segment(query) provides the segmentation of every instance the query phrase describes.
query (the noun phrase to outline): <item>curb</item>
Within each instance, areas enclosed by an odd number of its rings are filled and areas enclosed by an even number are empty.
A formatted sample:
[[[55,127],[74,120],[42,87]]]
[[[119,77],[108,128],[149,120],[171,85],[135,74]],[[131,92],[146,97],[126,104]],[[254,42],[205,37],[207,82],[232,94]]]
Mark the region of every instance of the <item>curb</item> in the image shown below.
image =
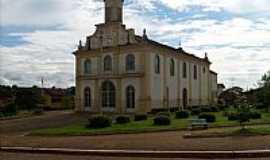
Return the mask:
[[[129,150],[85,150],[75,149],[53,148],[41,148],[21,147],[0,147],[0,151],[7,152],[19,153],[46,154],[51,154],[74,155],[96,156],[111,157],[131,157],[154,158],[190,158],[211,159],[215,159],[220,158],[218,159],[233,158],[261,158],[270,157],[270,150],[261,150],[239,151],[151,151]]]

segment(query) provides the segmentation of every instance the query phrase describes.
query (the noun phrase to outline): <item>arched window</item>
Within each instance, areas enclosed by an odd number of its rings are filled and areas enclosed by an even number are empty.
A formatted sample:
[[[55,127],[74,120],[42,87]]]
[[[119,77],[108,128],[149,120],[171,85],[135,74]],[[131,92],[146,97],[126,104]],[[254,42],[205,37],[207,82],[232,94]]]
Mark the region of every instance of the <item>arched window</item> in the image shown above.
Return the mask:
[[[102,106],[105,108],[114,108],[115,106],[115,88],[114,84],[110,81],[106,81],[104,82],[103,82],[101,90],[102,90]]]
[[[187,76],[187,66],[185,62],[183,64],[183,78],[186,78]]]
[[[88,87],[86,87],[84,91],[84,106],[87,107],[91,107],[91,89]]]
[[[128,86],[126,89],[126,106],[127,108],[131,108],[131,109],[135,108],[135,88],[132,86]]]
[[[173,59],[171,59],[170,62],[170,75],[173,76],[175,75],[175,64]]]
[[[194,65],[194,78],[196,81],[197,77],[197,67],[198,66]]]
[[[112,71],[112,60],[111,55],[110,57],[109,55],[105,57],[104,60],[104,71]]]
[[[126,56],[126,71],[134,71],[135,69],[135,56],[131,54],[130,54]]]
[[[206,68],[204,66],[203,68],[203,73],[205,73],[206,72]]]
[[[157,55],[155,58],[155,73],[159,74],[160,72],[160,57]]]
[[[86,74],[90,74],[91,72],[91,62],[88,58],[84,63],[84,73]]]

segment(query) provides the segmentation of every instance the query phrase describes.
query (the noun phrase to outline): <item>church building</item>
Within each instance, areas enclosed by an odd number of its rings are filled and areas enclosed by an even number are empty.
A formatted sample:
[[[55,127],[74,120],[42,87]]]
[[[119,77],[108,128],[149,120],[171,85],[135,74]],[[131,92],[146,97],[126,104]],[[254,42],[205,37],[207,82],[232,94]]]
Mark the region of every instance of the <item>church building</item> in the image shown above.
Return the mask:
[[[181,48],[176,48],[151,40],[147,35],[145,29],[142,36],[136,35],[134,29],[127,29],[123,22],[123,6],[124,0],[104,0],[105,6],[105,22],[96,25],[96,31],[91,35],[87,37],[85,45],[80,42],[77,50],[73,53],[76,58],[76,97],[75,99],[76,111],[96,113],[102,113],[106,112],[119,114],[132,113],[146,113],[153,110],[175,108],[183,109],[190,106],[205,106],[215,104],[217,97],[217,74],[210,69],[211,63],[206,54],[204,58],[199,58],[192,54],[188,53]]]

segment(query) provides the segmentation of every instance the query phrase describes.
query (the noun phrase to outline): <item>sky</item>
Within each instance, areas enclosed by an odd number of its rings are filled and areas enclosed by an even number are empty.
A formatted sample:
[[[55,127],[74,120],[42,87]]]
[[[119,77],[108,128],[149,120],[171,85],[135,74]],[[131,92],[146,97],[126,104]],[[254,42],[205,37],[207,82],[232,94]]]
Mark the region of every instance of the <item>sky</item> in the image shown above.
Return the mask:
[[[180,41],[183,49],[200,57],[203,57],[206,51],[212,64],[210,68],[218,73],[218,82],[223,83],[228,87],[235,86],[239,86],[245,89],[257,87],[257,83],[264,72],[270,69],[270,0],[125,0],[124,7],[124,22],[128,28],[134,28],[137,35],[142,35],[145,27],[149,38],[175,47],[179,47]],[[92,34],[95,30],[95,24],[104,23],[104,4],[102,0],[1,0],[0,11],[0,23],[1,31],[0,40],[0,84],[5,85],[12,85],[27,86],[40,85],[41,78],[44,77],[45,87],[66,87],[75,85],[74,56],[72,53],[78,44],[79,40],[85,41],[85,37]]]

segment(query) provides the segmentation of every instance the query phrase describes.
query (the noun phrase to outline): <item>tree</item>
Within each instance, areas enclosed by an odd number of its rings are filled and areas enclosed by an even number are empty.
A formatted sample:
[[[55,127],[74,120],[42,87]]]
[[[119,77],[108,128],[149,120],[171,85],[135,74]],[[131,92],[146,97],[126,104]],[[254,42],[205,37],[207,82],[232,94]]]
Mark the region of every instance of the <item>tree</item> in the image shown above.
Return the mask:
[[[74,100],[72,96],[64,96],[66,97],[62,97],[61,100],[61,106],[65,109],[70,109],[74,108]]]
[[[37,88],[21,88],[16,91],[16,97],[15,102],[18,107],[19,110],[31,110],[37,108],[37,106],[40,102],[41,99],[39,98],[41,97],[40,90]]]
[[[264,105],[267,110],[269,110],[270,106],[270,71],[269,71],[263,75],[260,82],[259,81],[260,89],[256,96],[258,101],[258,103],[260,103]]]
[[[232,87],[234,88],[230,88],[220,94],[219,99],[221,101],[227,106],[237,106],[242,103],[243,99],[245,99],[245,96],[243,94],[243,89],[239,87]]]
[[[238,106],[237,109],[237,116],[238,116],[237,120],[242,128],[241,131],[244,131],[245,129],[245,123],[250,121],[251,109],[252,108],[248,105],[244,103],[244,104]]]

